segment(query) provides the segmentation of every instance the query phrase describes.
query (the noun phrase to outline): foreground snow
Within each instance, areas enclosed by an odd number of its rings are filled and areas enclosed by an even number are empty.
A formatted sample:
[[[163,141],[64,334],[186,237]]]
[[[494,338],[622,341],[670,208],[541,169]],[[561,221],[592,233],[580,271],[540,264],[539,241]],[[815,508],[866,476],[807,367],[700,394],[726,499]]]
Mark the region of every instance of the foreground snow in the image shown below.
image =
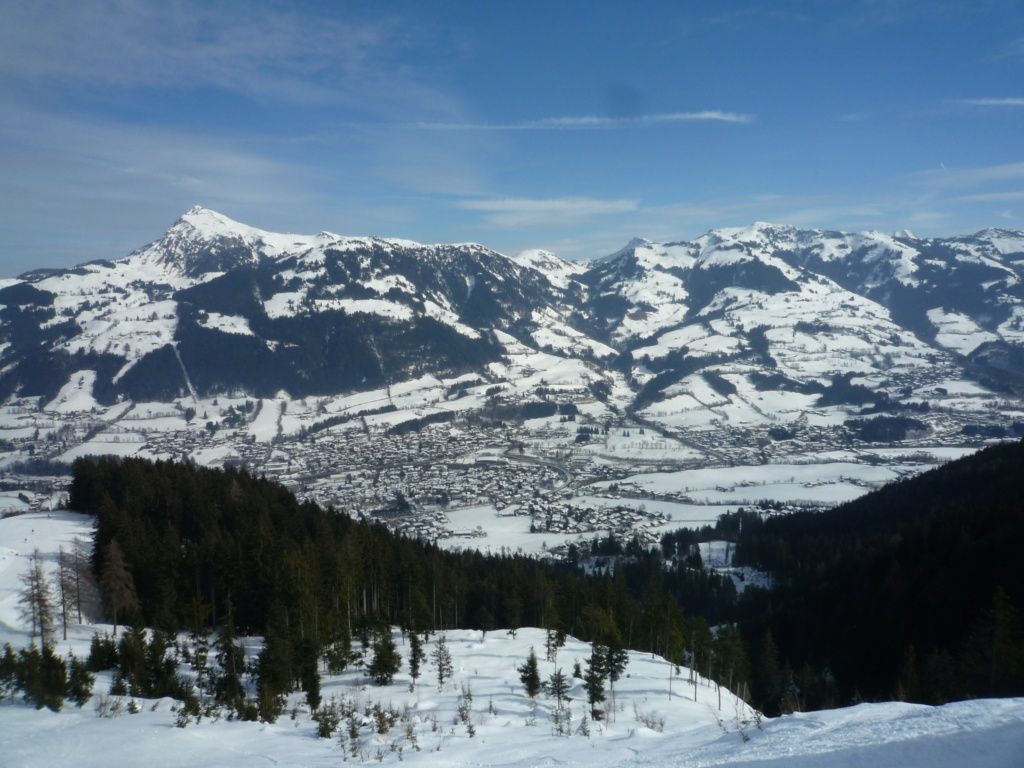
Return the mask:
[[[583,765],[594,768],[627,764],[645,766],[754,766],[776,764],[825,768],[844,766],[898,767],[969,766],[976,768],[1010,768],[1018,765],[1024,750],[1024,699],[964,701],[938,708],[895,703],[865,704],[846,709],[800,714],[765,721],[761,731],[752,728],[748,743],[737,733],[724,733],[698,705],[686,700],[671,708],[663,734],[644,728],[624,713],[606,732],[566,738],[552,737],[546,723],[529,726],[505,713],[505,701],[499,707],[499,716],[476,715],[490,722],[477,727],[477,737],[453,736],[438,748],[417,752],[405,747],[402,761],[424,766],[492,766]],[[69,766],[113,768],[143,765],[161,768],[207,765],[244,768],[255,765],[304,766],[335,766],[345,758],[337,741],[316,738],[311,724],[303,714],[294,722],[286,718],[273,725],[219,721],[181,729],[174,727],[169,701],[151,702],[138,714],[112,719],[97,718],[90,709],[54,713],[6,703],[0,709],[0,747],[5,765],[46,768]],[[397,753],[384,751],[384,762],[397,762]],[[431,690],[426,697],[438,704],[443,697]],[[501,659],[509,670],[514,659]]]
[[[376,703],[407,713],[388,735],[377,735],[364,728],[358,757],[343,751],[337,737],[320,740],[299,693],[291,699],[297,715],[271,724],[206,719],[183,729],[175,727],[171,700],[142,700],[139,713],[104,719],[96,716],[95,701],[109,686],[109,675],[99,676],[96,698],[80,711],[69,704],[61,713],[35,710],[20,702],[0,702],[0,765],[26,768],[63,766],[117,768],[142,765],[159,768],[211,765],[238,768],[267,764],[282,766],[334,766],[341,762],[408,762],[422,766],[502,766],[509,768],[556,765],[602,768],[627,764],[643,766],[870,766],[876,768],[951,766],[1005,768],[1019,765],[1024,749],[1024,698],[960,702],[937,708],[899,703],[865,704],[845,709],[799,714],[757,722],[756,714],[724,692],[704,680],[695,688],[686,682],[686,670],[670,684],[667,661],[635,652],[616,688],[613,722],[589,725],[589,736],[581,731],[585,697],[578,679],[571,690],[572,736],[555,736],[551,700],[541,696],[535,704],[523,694],[516,669],[534,646],[543,658],[544,633],[523,628],[514,639],[504,632],[453,631],[446,635],[456,674],[439,692],[433,664],[428,662],[415,692],[410,692],[407,664],[389,687],[374,686],[360,669],[323,679],[322,698],[355,701],[364,709]],[[0,551],[5,555],[0,575],[0,636],[18,646],[28,641],[14,607],[23,555],[37,546],[46,556],[87,530],[87,520],[65,512],[49,516],[31,514],[0,520]],[[588,654],[586,645],[570,638],[555,663],[539,662],[543,678],[559,666],[567,673]],[[73,626],[70,640],[59,644],[60,653],[85,653],[91,633],[109,626]],[[470,689],[473,733],[457,718],[460,696]],[[396,636],[403,657],[409,651]]]

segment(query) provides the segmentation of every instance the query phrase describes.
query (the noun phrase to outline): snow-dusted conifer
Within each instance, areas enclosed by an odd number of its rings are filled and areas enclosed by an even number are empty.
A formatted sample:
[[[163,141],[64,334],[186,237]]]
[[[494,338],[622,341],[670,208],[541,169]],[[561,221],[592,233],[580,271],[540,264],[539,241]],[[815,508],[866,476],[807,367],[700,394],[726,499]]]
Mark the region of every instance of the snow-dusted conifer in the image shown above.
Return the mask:
[[[442,635],[438,640],[431,657],[436,667],[439,690],[443,690],[444,683],[453,676],[454,672],[452,660],[450,652],[447,646],[445,637]]]
[[[538,660],[534,648],[531,646],[529,654],[526,661],[516,669],[520,674],[520,680],[523,684],[526,694],[533,700],[541,690],[541,680],[538,665]]]

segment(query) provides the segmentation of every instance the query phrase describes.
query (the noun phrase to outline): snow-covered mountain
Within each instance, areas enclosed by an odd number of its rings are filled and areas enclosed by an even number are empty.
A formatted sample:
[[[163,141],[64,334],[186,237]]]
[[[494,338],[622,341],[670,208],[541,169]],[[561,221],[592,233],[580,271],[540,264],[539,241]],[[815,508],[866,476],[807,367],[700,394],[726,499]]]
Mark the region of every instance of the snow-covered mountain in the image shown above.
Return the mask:
[[[461,372],[482,367],[502,355],[492,330],[531,328],[534,309],[559,306],[566,292],[543,274],[478,245],[425,246],[406,241],[331,235],[299,236],[265,233],[198,207],[185,214],[160,240],[118,261],[87,264],[70,270],[32,272],[0,292],[5,395],[51,394],[78,371],[95,371],[97,400],[111,402],[118,397],[165,400],[181,394],[239,390],[262,394],[285,390],[295,394],[326,393],[380,386],[414,371]]]
[[[910,234],[838,233],[764,224],[712,231],[694,241],[658,244],[638,238],[607,258],[582,265],[543,251],[526,251],[510,258],[476,244],[428,245],[393,239],[267,233],[197,206],[184,215],[161,239],[119,260],[89,263],[69,270],[39,270],[5,282],[0,296],[0,397],[52,399],[71,382],[87,383],[96,402],[108,405],[120,399],[164,401],[229,393],[269,397],[282,390],[297,398],[379,388],[427,374],[454,376],[472,373],[493,381],[503,361],[529,350],[582,361],[597,395],[668,426],[684,426],[690,413],[711,410],[720,421],[741,424],[795,419],[818,403],[920,402],[925,385],[972,379],[991,389],[1015,390],[1024,363],[1024,232],[993,229],[950,239],[916,239]]]

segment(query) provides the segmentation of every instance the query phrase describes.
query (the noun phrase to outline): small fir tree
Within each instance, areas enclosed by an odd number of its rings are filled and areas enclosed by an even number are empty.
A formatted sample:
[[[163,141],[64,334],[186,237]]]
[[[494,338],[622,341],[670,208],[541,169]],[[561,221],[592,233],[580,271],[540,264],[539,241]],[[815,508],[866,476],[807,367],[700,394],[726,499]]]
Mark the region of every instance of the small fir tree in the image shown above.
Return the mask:
[[[590,707],[591,720],[597,721],[601,719],[602,712],[599,706],[606,699],[604,691],[604,682],[606,673],[604,648],[597,644],[593,644],[590,656],[587,661],[587,668],[583,677],[584,689],[587,694],[587,700]]]
[[[444,683],[453,676],[454,672],[451,654],[447,646],[445,636],[442,635],[438,640],[431,657],[436,667],[439,690],[443,690]]]
[[[545,635],[545,643],[546,661],[554,663],[557,659],[557,651],[566,644],[566,636],[565,632],[559,629],[547,629]]]
[[[616,636],[616,641],[605,648],[604,657],[606,676],[608,680],[612,698],[612,711],[614,714],[616,701],[614,685],[621,677],[628,663],[629,658],[628,653],[622,646]]]
[[[245,689],[241,679],[245,668],[245,650],[237,641],[237,632],[235,628],[230,602],[228,615],[215,643],[216,657],[221,672],[214,683],[217,701],[228,704],[240,704],[245,697]]]
[[[303,638],[295,645],[296,665],[301,688],[306,694],[306,699],[311,711],[316,711],[321,703],[320,680],[318,669],[318,652],[315,642],[310,638]]]
[[[422,641],[416,632],[410,633],[410,646],[409,665],[411,681],[410,690],[414,690],[417,681],[421,673],[421,667],[426,658]]]
[[[378,685],[386,685],[391,683],[401,667],[402,657],[397,651],[390,629],[386,628],[379,632],[373,646],[373,656],[368,669],[370,675]]]
[[[544,685],[545,692],[556,699],[556,705],[560,706],[565,702],[569,701],[568,692],[570,688],[570,683],[568,677],[560,667],[553,672]]]
[[[92,695],[92,689],[95,682],[95,677],[89,670],[85,662],[80,660],[72,654],[69,658],[68,671],[67,696],[79,709],[88,702]]]
[[[541,680],[538,665],[538,660],[534,648],[531,646],[529,654],[526,661],[516,669],[520,674],[520,679],[529,698],[535,699],[538,694],[541,690]]]

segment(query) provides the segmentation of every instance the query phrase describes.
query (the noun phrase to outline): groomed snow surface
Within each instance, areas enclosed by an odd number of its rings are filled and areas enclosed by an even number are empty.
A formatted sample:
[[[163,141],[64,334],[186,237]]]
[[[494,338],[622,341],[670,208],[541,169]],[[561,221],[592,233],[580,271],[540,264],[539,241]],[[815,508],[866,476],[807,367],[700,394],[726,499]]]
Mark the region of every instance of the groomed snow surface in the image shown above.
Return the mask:
[[[405,762],[419,766],[501,766],[508,768],[543,766],[762,766],[906,768],[922,767],[1009,768],[1020,766],[1024,748],[1024,698],[960,702],[936,708],[898,703],[864,704],[850,708],[765,719],[758,727],[754,713],[723,691],[721,709],[712,683],[689,684],[685,667],[672,683],[673,695],[669,698],[669,664],[663,659],[635,653],[616,689],[613,722],[589,724],[590,736],[579,733],[586,700],[578,679],[572,687],[573,736],[555,736],[552,719],[553,702],[541,695],[535,704],[524,695],[516,667],[536,648],[543,678],[557,666],[568,672],[588,655],[588,646],[570,638],[554,664],[544,660],[544,633],[522,628],[514,639],[505,632],[452,631],[446,636],[456,674],[439,692],[434,664],[428,661],[415,692],[410,692],[406,663],[391,686],[377,687],[360,670],[322,679],[322,697],[355,700],[365,708],[375,703],[402,711],[405,707],[420,750],[413,746],[401,721],[388,735],[377,735],[364,726],[361,757],[344,754],[337,739],[320,739],[299,693],[289,703],[298,705],[295,720],[286,714],[274,724],[205,719],[184,729],[175,727],[171,700],[141,700],[141,712],[112,718],[97,718],[93,701],[80,710],[69,704],[59,713],[35,709],[19,701],[0,702],[0,765],[15,768],[136,768],[291,766],[336,766],[343,762]],[[0,640],[21,646],[29,640],[17,617],[18,578],[36,547],[53,567],[57,549],[89,533],[89,520],[71,513],[29,513],[0,520]],[[111,630],[107,625],[72,626],[70,640],[58,643],[58,651],[84,656],[93,632]],[[470,689],[474,737],[457,718],[460,694]],[[97,696],[110,685],[108,673],[97,678]],[[401,654],[407,656],[409,647],[396,636]],[[437,643],[434,636],[426,649],[429,655]],[[248,644],[250,655],[258,650],[258,643]]]

